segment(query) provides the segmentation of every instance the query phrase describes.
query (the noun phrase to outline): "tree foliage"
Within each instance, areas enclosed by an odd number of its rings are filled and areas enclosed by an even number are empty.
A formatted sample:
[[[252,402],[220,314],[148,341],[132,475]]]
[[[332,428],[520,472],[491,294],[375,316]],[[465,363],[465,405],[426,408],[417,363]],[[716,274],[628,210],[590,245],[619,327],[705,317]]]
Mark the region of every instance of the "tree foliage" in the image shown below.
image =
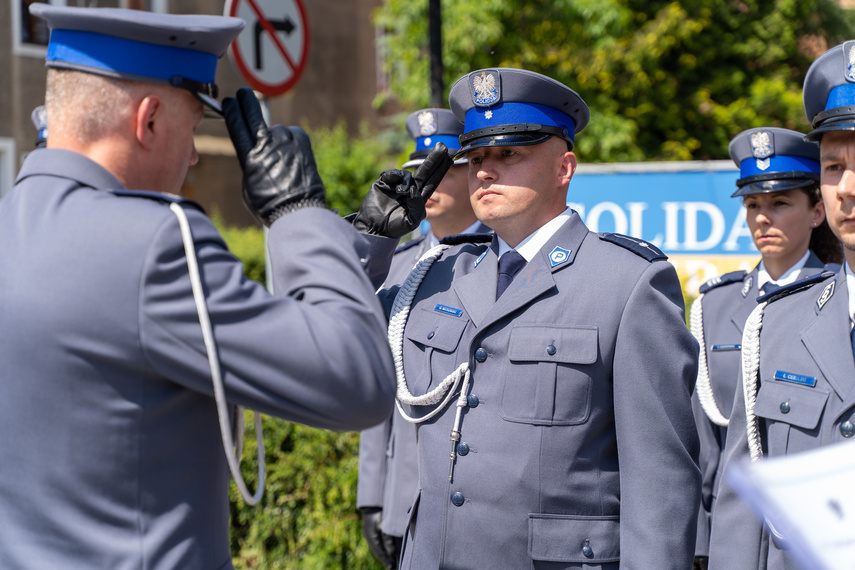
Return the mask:
[[[475,69],[497,67],[523,68],[553,77],[577,91],[591,108],[591,124],[578,136],[577,153],[584,162],[614,161],[726,159],[729,139],[744,129],[760,126],[777,126],[799,130],[808,130],[801,99],[802,81],[809,65],[824,50],[850,38],[855,16],[832,0],[623,0],[457,0],[443,3],[443,57],[446,94],[455,80]],[[392,96],[411,108],[425,107],[430,100],[427,1],[385,0],[375,19],[384,30],[384,49]]]

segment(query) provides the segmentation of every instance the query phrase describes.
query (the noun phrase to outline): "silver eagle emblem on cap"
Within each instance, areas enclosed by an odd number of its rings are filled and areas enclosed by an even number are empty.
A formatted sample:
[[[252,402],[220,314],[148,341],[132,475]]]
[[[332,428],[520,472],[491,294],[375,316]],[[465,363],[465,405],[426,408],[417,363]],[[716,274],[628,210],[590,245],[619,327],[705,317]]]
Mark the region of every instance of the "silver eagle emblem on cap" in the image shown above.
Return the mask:
[[[845,76],[850,81],[855,81],[855,44],[851,44],[848,54],[847,61]]]
[[[421,136],[429,136],[435,134],[438,128],[435,114],[430,111],[423,111],[418,115],[419,131]]]
[[[473,99],[476,105],[481,106],[490,105],[498,101],[500,96],[497,78],[493,73],[482,72],[472,78],[472,86],[474,90]]]
[[[759,131],[752,134],[750,138],[750,143],[752,150],[752,154],[756,160],[758,169],[765,170],[770,167],[770,162],[769,158],[774,152],[772,140],[770,134],[764,131]]]

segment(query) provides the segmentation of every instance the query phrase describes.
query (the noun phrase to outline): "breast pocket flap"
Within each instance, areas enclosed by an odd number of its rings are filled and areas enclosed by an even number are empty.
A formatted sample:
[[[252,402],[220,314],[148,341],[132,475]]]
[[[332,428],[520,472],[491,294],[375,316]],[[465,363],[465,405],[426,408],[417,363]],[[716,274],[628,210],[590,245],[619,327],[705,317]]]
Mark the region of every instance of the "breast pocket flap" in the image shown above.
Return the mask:
[[[529,514],[529,555],[532,560],[573,563],[600,564],[619,561],[619,529],[620,525],[618,516],[578,516]]]
[[[416,343],[445,352],[451,352],[455,350],[469,321],[465,316],[447,316],[430,309],[422,309],[417,318],[409,318],[405,333],[406,338]]]
[[[593,326],[561,327],[516,325],[511,333],[509,347],[509,360],[520,362],[555,362],[559,363],[589,365],[595,363],[598,355],[598,328]]]
[[[762,417],[810,430],[816,428],[829,396],[829,391],[816,388],[806,388],[792,384],[770,380],[761,384],[756,400],[755,409],[755,414]]]

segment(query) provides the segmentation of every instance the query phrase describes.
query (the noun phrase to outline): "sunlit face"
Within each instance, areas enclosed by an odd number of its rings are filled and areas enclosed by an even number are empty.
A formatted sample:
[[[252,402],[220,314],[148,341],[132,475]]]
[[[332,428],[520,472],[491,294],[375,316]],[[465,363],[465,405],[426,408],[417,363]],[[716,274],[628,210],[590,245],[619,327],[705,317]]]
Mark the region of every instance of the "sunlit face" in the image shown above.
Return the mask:
[[[855,252],[855,132],[847,131],[832,131],[824,134],[820,145],[821,157],[821,190],[829,225],[833,232],[843,244],[848,262]]]
[[[446,217],[455,217],[462,208],[464,212],[470,210],[467,174],[469,168],[465,165],[453,165],[448,171],[437,188],[425,204],[426,210],[426,217],[429,222],[434,222]]]
[[[194,140],[194,134],[203,117],[203,107],[201,102],[188,92],[181,89],[172,88],[164,95],[164,120],[161,124],[168,134],[161,147],[162,167],[161,191],[173,193],[179,193],[185,179],[189,166],[196,164],[199,159]]]
[[[809,196],[800,189],[744,196],[743,202],[746,209],[747,221],[754,242],[766,262],[776,258],[788,263],[794,263],[804,255],[808,248],[812,231],[824,219],[824,209],[821,202],[811,206]]]
[[[573,153],[567,152],[566,141],[553,137],[542,143],[528,146],[484,147],[474,149],[468,153],[469,167],[468,173],[470,198],[474,212],[479,220],[490,227],[513,247],[512,241],[520,241],[560,213],[566,208],[566,187],[575,169],[576,163]]]

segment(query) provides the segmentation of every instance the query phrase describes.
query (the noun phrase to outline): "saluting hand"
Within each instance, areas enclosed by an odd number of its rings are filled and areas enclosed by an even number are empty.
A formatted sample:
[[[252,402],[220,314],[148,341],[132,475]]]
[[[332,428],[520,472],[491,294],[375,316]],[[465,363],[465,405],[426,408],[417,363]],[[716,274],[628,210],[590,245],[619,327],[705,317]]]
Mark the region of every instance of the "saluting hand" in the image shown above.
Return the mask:
[[[282,215],[307,206],[325,207],[325,190],[316,166],[308,135],[299,127],[276,125],[270,128],[265,123],[259,102],[250,88],[240,88],[235,98],[226,97],[222,104],[224,118],[240,164],[244,174],[243,181],[244,202],[252,213],[265,225],[269,226]]]
[[[446,145],[438,143],[413,175],[403,170],[384,171],[373,184],[353,221],[354,228],[361,232],[395,238],[399,238],[414,230],[426,216],[425,203],[432,194],[453,162]]]

